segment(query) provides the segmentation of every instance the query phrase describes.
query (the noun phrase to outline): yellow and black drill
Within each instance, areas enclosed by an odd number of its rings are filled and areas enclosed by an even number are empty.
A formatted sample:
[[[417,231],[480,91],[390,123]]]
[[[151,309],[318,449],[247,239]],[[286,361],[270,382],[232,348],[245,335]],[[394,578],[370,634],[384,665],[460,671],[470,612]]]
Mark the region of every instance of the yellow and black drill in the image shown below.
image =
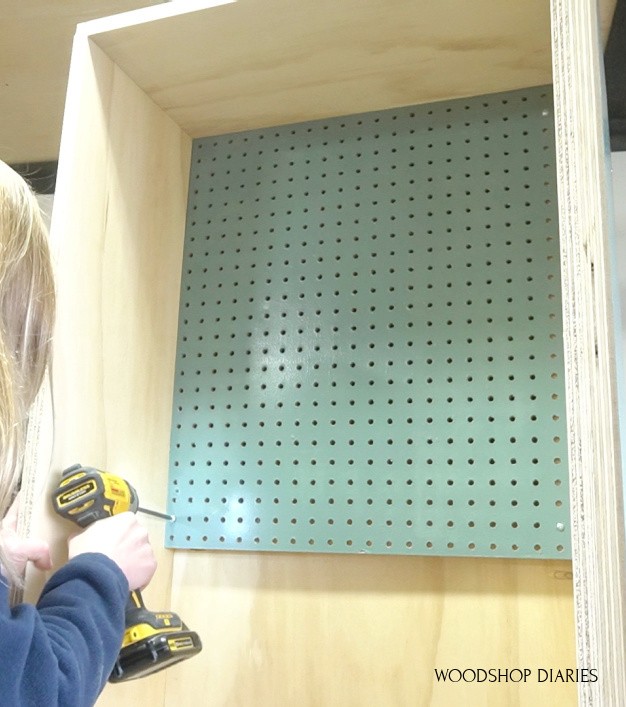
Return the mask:
[[[203,648],[198,634],[190,631],[177,614],[170,611],[152,612],[146,608],[139,591],[131,591],[127,605],[125,616],[125,631],[121,649],[110,677],[109,682],[122,682],[149,675],[195,655]],[[62,517],[85,527],[98,520],[128,511],[135,512],[139,511],[166,518],[171,516],[140,508],[137,493],[127,481],[111,473],[76,464],[64,471],[60,482],[52,496],[54,510]]]

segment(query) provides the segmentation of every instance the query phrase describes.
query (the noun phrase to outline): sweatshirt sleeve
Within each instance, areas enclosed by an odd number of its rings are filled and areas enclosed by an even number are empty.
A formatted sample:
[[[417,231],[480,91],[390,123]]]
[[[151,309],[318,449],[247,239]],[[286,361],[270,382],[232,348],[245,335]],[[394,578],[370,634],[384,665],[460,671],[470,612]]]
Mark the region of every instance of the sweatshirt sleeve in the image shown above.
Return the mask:
[[[100,553],[85,553],[74,558],[54,574],[47,583],[36,606],[22,604],[10,610],[3,607],[0,611],[0,690],[2,704],[39,707],[88,707],[94,704],[109,676],[121,646],[124,628],[124,613],[129,591],[127,580],[116,564]]]

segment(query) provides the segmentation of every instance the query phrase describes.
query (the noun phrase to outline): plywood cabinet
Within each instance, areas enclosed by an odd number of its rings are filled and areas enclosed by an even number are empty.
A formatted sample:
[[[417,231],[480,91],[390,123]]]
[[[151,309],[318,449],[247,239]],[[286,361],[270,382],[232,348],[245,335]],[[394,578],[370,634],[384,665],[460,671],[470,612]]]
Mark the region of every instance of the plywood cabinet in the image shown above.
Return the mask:
[[[242,0],[189,11],[176,2],[79,26],[74,46],[63,134],[52,235],[58,264],[59,316],[52,375],[54,396],[54,446],[49,452],[53,475],[76,460],[113,471],[133,481],[145,506],[165,506],[181,264],[192,138],[196,137],[552,83],[551,19],[547,2],[427,2]],[[156,578],[144,595],[149,606],[175,609],[204,640],[200,656],[140,682],[107,687],[99,703],[276,707],[297,704],[317,706],[494,704],[571,705],[581,695],[617,696],[625,674],[604,672],[601,686],[539,679],[538,669],[576,668],[576,636],[585,645],[590,607],[579,588],[595,582],[588,565],[566,561],[187,551],[166,551],[159,521],[148,521],[161,563]],[[435,668],[531,669],[527,681],[438,682]],[[40,474],[34,482],[38,495],[31,525],[44,526],[58,537],[56,556],[62,562],[65,527],[44,511],[46,479]],[[593,26],[597,19],[591,2],[554,3],[552,29],[558,42],[570,12]],[[611,335],[607,333],[598,348],[607,392],[614,389]],[[619,565],[611,581],[602,580],[588,594],[602,602],[624,589]],[[610,653],[623,657],[623,607],[608,631]],[[581,439],[605,432],[576,429],[576,410],[570,423],[572,459],[579,453]],[[624,530],[609,498],[604,508],[618,547]],[[572,174],[578,159],[562,142],[573,139],[562,122],[557,149],[571,157],[567,172]],[[614,430],[614,404],[601,401],[605,430]],[[572,89],[559,79],[557,83],[557,117]],[[579,302],[576,272],[565,280],[565,296]],[[620,480],[617,456],[608,454],[607,478]],[[601,192],[591,197],[586,208],[601,215],[605,206]],[[596,286],[597,301],[606,301],[611,289],[606,283]],[[573,311],[565,323],[574,331],[585,325]],[[601,227],[596,265],[606,258]],[[560,198],[567,211],[571,192],[565,181]],[[607,328],[611,313],[602,311],[597,326]],[[579,351],[579,343],[565,337],[566,346]],[[584,660],[604,660],[602,649]],[[605,436],[608,453],[618,442]],[[31,578],[30,593],[36,594],[38,578]],[[574,527],[591,521],[579,516]],[[557,54],[556,63],[573,59]],[[610,18],[610,2],[602,10]]]

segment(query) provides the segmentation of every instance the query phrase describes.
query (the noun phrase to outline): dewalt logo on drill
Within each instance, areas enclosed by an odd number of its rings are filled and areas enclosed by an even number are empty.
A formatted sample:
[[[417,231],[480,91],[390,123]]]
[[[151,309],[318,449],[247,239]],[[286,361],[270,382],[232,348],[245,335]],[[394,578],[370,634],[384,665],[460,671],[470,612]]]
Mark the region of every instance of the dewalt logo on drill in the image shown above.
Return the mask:
[[[57,501],[60,507],[70,504],[82,498],[87,495],[93,494],[97,489],[96,484],[91,480],[87,480],[86,482],[69,490],[68,491],[57,496]]]

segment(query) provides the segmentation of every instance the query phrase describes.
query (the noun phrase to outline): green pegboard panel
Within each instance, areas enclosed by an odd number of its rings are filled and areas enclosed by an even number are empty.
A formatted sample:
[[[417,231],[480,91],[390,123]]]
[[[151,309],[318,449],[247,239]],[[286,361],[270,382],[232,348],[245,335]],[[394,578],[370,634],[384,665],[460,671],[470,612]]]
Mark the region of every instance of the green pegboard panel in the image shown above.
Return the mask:
[[[194,140],[182,282],[172,433],[168,508],[177,519],[167,527],[167,545],[182,548],[528,557],[570,557],[558,232],[552,99],[550,86]]]

